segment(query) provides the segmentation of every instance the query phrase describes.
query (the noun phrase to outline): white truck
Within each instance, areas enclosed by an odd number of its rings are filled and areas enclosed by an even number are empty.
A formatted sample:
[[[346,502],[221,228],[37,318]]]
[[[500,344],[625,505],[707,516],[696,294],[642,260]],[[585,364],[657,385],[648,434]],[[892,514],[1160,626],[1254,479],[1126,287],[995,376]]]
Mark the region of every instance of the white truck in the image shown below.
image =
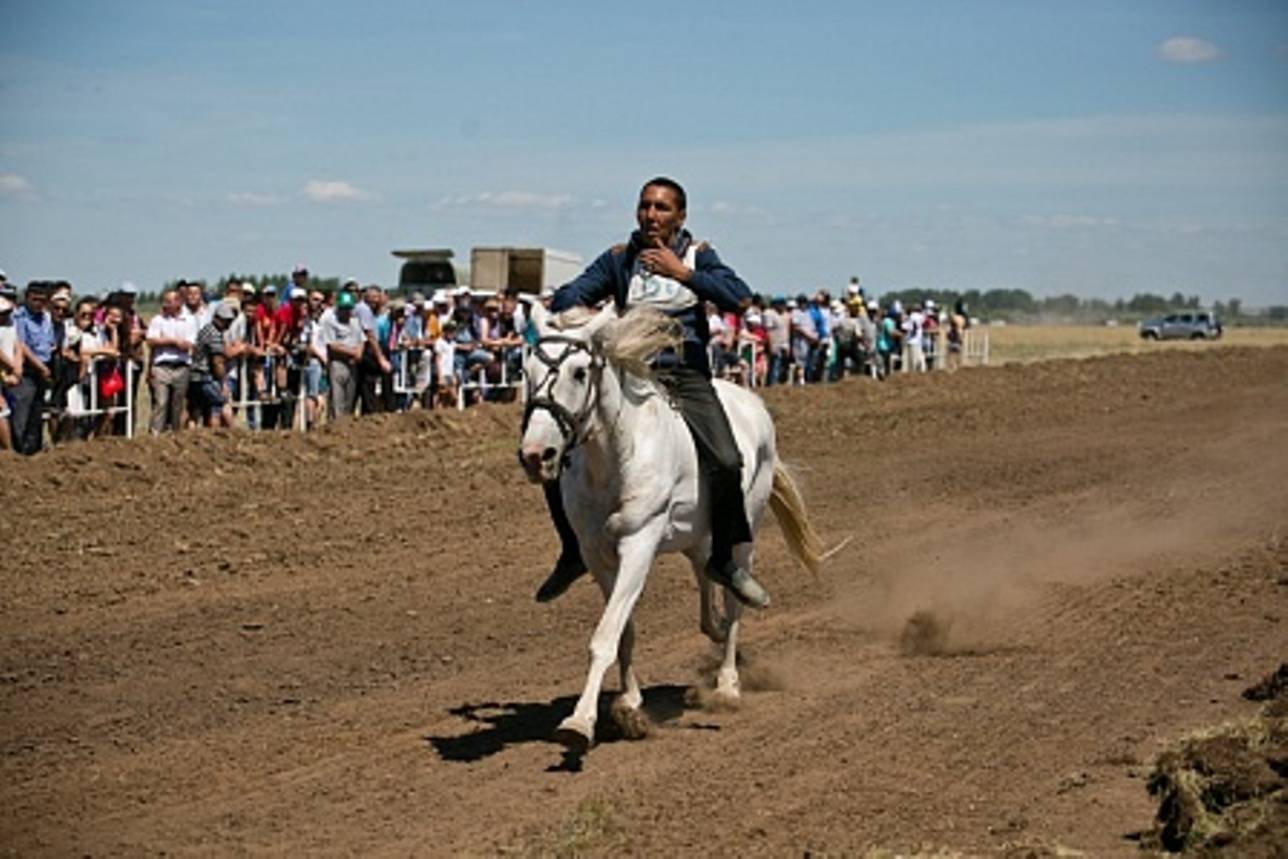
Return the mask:
[[[579,275],[584,267],[583,259],[576,254],[540,247],[476,247],[471,250],[470,287],[476,290],[503,292],[510,290],[535,295],[541,294],[544,290],[561,286]]]

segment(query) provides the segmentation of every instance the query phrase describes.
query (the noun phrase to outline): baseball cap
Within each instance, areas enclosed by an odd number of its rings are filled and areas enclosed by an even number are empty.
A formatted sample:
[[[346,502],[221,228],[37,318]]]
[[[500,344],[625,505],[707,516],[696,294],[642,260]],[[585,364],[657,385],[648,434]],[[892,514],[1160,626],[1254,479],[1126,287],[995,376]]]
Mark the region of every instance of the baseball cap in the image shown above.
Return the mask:
[[[345,279],[342,284],[342,287],[347,287],[351,285],[355,286],[359,286],[359,280],[355,277],[350,276]]]
[[[302,274],[307,275],[309,271],[306,266],[302,263],[297,263],[294,268],[292,272],[292,276]]]
[[[336,307],[340,309],[352,309],[356,304],[356,298],[351,292],[341,291],[336,295]]]
[[[308,295],[307,289],[299,288],[293,288],[289,290],[288,299],[292,301],[298,300],[306,300]]]
[[[138,287],[133,282],[127,281],[122,282],[117,291],[122,294],[129,295],[137,295],[139,291]]]
[[[278,292],[276,286],[272,284],[268,284],[262,290],[263,294],[268,295],[274,295]]]
[[[852,283],[847,285],[847,292],[851,295],[857,295],[860,290],[859,284]]]
[[[870,299],[867,304],[867,308],[870,310],[875,310],[879,309],[878,301],[875,299]]]
[[[213,314],[214,318],[230,321],[236,318],[237,310],[230,304],[222,302],[216,306]]]

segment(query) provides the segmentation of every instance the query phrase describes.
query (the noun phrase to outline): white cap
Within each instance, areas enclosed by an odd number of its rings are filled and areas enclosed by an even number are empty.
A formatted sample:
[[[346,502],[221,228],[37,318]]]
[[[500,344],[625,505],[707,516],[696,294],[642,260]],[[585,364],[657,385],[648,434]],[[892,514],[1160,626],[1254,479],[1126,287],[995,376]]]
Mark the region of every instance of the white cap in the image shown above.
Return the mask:
[[[355,285],[359,285],[359,280],[355,277],[350,276],[346,277],[342,284],[342,287],[346,287],[351,284]]]
[[[797,309],[798,307],[797,301],[794,299],[788,299],[787,304],[788,309]]]
[[[925,308],[932,309],[936,307],[936,304],[933,299],[927,299],[925,303]]]
[[[137,295],[139,291],[138,287],[133,282],[127,281],[122,282],[117,291],[122,294],[131,295]]]
[[[879,309],[879,305],[877,299],[870,299],[867,304],[867,308],[870,310],[875,310]]]
[[[7,274],[2,270],[0,270],[0,279],[7,280]]]
[[[14,309],[14,303],[7,297],[0,296],[0,313],[8,312]]]
[[[848,294],[853,295],[859,294],[860,288],[858,284],[852,283],[847,286],[847,290]]]
[[[262,290],[262,294],[266,295],[271,294],[275,295],[277,292],[276,286],[270,283],[265,286]]]

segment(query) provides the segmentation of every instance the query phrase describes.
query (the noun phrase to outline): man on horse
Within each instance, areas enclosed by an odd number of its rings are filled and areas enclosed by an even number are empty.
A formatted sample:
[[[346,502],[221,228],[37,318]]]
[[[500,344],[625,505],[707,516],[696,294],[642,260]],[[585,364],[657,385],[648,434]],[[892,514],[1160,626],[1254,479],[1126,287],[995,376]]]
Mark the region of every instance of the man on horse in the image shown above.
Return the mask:
[[[723,312],[741,312],[752,300],[749,288],[706,242],[696,242],[684,227],[687,203],[685,190],[672,179],[658,176],[642,186],[636,214],[638,226],[627,243],[607,249],[579,277],[556,291],[550,309],[557,313],[578,306],[595,306],[611,298],[620,313],[642,303],[666,313],[682,327],[682,349],[662,351],[654,360],[654,370],[689,427],[710,492],[712,545],[705,575],[729,589],[744,603],[761,609],[769,604],[769,594],[733,557],[733,547],[752,540],[742,489],[742,462],[727,415],[712,384],[708,348],[710,337],[703,302],[711,301]],[[535,595],[540,603],[555,599],[587,570],[576,536],[564,510],[557,479],[544,484],[545,497],[562,543],[561,553],[554,569]]]

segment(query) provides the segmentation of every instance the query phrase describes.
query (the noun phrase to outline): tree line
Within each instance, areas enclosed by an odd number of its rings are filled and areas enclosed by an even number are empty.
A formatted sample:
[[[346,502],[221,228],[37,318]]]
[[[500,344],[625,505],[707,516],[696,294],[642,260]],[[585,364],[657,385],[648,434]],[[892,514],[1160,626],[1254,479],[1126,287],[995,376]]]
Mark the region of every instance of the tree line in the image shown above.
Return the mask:
[[[1130,320],[1178,311],[1204,309],[1199,295],[1185,295],[1178,291],[1169,296],[1145,292],[1135,294],[1129,299],[1120,298],[1112,301],[1098,298],[1084,298],[1068,293],[1040,298],[1035,297],[1023,289],[957,290],[916,288],[891,291],[882,294],[882,304],[886,305],[897,299],[906,307],[932,298],[940,307],[952,308],[961,300],[972,316],[1020,322],[1029,321],[1061,321],[1102,323],[1108,319]],[[1211,310],[1224,320],[1257,320],[1288,321],[1288,306],[1274,306],[1257,315],[1246,315],[1241,298],[1231,298],[1213,303]]]

